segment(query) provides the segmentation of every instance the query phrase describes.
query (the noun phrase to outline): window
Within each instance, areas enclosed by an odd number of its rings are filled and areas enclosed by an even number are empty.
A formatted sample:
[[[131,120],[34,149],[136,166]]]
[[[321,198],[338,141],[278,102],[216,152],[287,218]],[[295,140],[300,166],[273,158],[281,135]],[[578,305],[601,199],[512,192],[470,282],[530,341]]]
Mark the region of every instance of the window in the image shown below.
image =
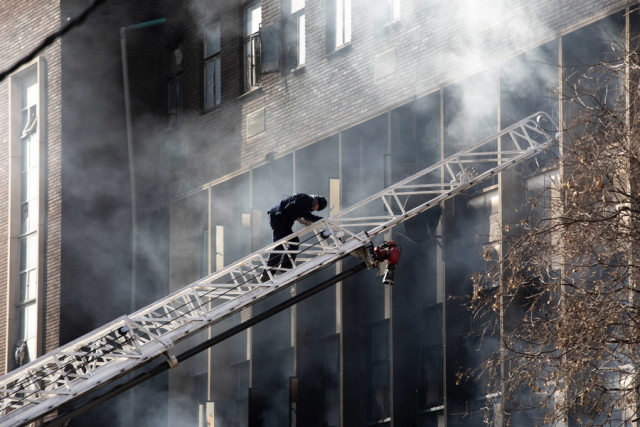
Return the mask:
[[[337,0],[336,3],[337,7],[336,8],[336,47],[339,47],[351,41],[351,0]]]
[[[40,82],[42,60],[11,77],[12,94],[10,115],[20,117],[9,122],[19,125],[11,130],[11,182],[12,192],[10,222],[10,259],[9,318],[13,320],[7,341],[9,359],[7,364],[9,369],[14,369],[35,359],[38,355],[39,317],[38,298],[40,238],[38,226],[40,217],[40,200],[39,133],[40,101],[42,86]]]
[[[351,0],[327,0],[327,50],[330,52],[335,50],[350,42],[351,40]]]
[[[24,364],[36,356],[36,313],[38,246],[38,240],[37,236],[39,167],[38,156],[37,120],[38,88],[35,69],[22,79],[21,86],[21,132],[20,139],[21,147],[20,154],[21,158],[20,179],[21,184],[20,201],[19,278],[20,288],[17,308],[18,316],[18,332],[16,345],[19,349],[20,344],[25,343],[27,352]],[[22,362],[16,350],[16,365],[21,366]]]
[[[183,104],[182,99],[182,69],[183,53],[181,44],[176,44],[166,49],[167,57],[167,103],[168,125],[169,128],[173,127],[178,121],[182,113]]]
[[[261,21],[261,4],[257,3],[249,7],[245,10],[244,34],[245,82],[245,90],[248,91],[258,88],[260,79],[260,40],[259,33]]]
[[[206,111],[220,104],[221,102],[220,51],[220,24],[218,23],[204,30],[204,86],[204,98],[203,109]]]
[[[392,22],[398,20],[400,17],[400,1],[402,0],[384,0],[387,4],[388,16],[388,22]]]
[[[442,311],[443,307],[441,303],[426,306],[422,308],[422,324],[420,342],[421,366],[419,372],[420,377],[418,385],[417,394],[418,409],[422,410],[434,408],[443,404],[443,362]]]
[[[400,19],[400,0],[373,0],[372,7],[372,16],[374,27],[374,31],[377,31]]]
[[[386,421],[390,416],[390,359],[389,320],[385,319],[368,326],[369,332],[369,360],[367,365],[368,383],[368,397],[367,402],[368,420],[376,422]]]
[[[322,340],[324,350],[323,365],[322,389],[323,421],[325,426],[338,426],[340,419],[340,335],[336,334]]]
[[[292,0],[291,5],[290,16],[287,22],[286,34],[287,40],[287,57],[289,69],[293,69],[302,66],[305,62],[306,56],[305,19],[305,0]]]

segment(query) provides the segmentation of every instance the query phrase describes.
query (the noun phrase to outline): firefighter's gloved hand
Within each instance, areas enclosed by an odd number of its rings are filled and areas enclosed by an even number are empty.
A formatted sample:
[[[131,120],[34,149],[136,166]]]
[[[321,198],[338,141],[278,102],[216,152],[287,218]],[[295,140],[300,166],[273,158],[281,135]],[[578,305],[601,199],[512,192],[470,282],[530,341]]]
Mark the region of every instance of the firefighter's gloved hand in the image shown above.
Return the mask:
[[[310,226],[312,223],[312,221],[309,221],[302,218],[298,218],[297,221],[306,226]]]

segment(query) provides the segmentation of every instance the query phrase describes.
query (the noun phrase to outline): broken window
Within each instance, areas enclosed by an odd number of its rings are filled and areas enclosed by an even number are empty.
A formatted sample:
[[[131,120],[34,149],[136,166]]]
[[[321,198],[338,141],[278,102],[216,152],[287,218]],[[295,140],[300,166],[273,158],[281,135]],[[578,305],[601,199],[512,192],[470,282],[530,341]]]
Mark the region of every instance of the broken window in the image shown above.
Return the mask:
[[[285,33],[287,49],[286,55],[288,68],[292,70],[305,64],[306,57],[305,17],[305,0],[292,0],[290,14],[286,24]]]
[[[331,52],[347,44],[351,41],[351,0],[327,0],[327,5],[326,9],[327,17],[327,51]]]
[[[259,33],[261,21],[261,4],[257,3],[245,9],[244,34],[244,58],[245,80],[245,90],[248,91],[258,88],[260,80],[260,40]]]
[[[218,23],[204,30],[204,70],[203,74],[204,78],[204,100],[203,107],[205,111],[217,106],[221,103],[221,80],[220,71],[221,67],[220,58],[221,47],[220,36],[220,24]]]
[[[260,62],[259,70],[261,74],[276,72],[280,70],[280,22],[261,26],[259,30],[260,52],[259,58]]]

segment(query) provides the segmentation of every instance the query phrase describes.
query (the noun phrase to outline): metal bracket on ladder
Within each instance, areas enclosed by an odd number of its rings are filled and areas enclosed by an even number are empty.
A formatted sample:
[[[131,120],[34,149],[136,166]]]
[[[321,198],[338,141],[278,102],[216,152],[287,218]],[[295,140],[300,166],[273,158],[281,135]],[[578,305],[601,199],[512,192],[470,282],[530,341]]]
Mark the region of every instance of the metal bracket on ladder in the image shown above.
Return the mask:
[[[178,366],[179,364],[179,362],[175,356],[176,355],[172,355],[167,351],[162,354],[166,357],[167,361],[168,365],[169,363],[170,368],[174,368]]]
[[[556,129],[541,129],[541,115],[550,127],[554,123],[546,113],[539,112],[474,145],[375,194],[329,218],[323,219],[226,267],[183,288],[160,300],[127,316],[122,317],[1,377],[0,382],[0,427],[23,425],[38,419],[76,397],[87,394],[164,354],[173,368],[179,362],[167,352],[176,343],[234,314],[281,289],[330,265],[351,253],[367,260],[367,247],[372,238],[514,165],[550,147],[555,141]],[[271,254],[291,254],[291,250],[275,250],[282,244],[286,245],[295,237],[300,239],[295,265],[291,269],[275,268],[269,270],[267,260]],[[425,200],[416,207],[406,208],[408,197],[419,196]],[[261,274],[268,269],[269,280],[261,281]],[[448,174],[448,179],[439,180],[441,170]],[[501,150],[494,149],[494,142],[500,140]]]

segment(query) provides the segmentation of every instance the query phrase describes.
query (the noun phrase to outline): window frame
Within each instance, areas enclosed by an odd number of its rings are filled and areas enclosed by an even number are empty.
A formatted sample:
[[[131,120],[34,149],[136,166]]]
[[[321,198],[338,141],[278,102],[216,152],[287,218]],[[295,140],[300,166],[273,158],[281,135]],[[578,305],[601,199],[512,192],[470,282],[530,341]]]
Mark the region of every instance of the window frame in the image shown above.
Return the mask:
[[[34,360],[42,354],[43,347],[42,302],[44,235],[41,229],[41,223],[44,216],[44,189],[42,151],[42,135],[46,134],[46,124],[44,120],[46,64],[44,58],[40,56],[9,77],[9,149],[10,153],[9,174],[9,216],[8,227],[9,235],[8,260],[8,287],[6,303],[7,320],[5,334],[5,373],[16,367],[15,357],[21,335],[27,334],[27,362]],[[32,89],[35,93],[30,95],[24,85],[25,79],[33,79]],[[32,95],[33,99],[24,104]],[[30,285],[36,286],[29,290]],[[23,282],[25,276],[28,282]]]
[[[400,20],[401,14],[401,1],[403,0],[385,0],[389,2],[389,15],[386,24],[390,24],[394,23],[399,20]]]
[[[184,46],[181,39],[170,44],[165,47],[166,62],[166,77],[165,81],[166,95],[166,114],[168,118],[167,129],[171,129],[180,123],[183,115],[183,106],[184,102],[183,91],[183,67],[182,63],[184,60]],[[172,64],[173,58],[179,50],[180,55],[180,59],[175,58],[175,68]],[[172,100],[175,96],[175,105],[173,105]]]
[[[325,12],[326,26],[325,37],[326,51],[327,55],[331,55],[332,53],[344,50],[351,45],[352,39],[352,4],[351,0],[325,0]]]
[[[262,7],[261,0],[247,4],[244,8],[243,13],[242,25],[243,45],[242,49],[243,53],[243,72],[244,94],[260,88],[260,44],[259,29],[262,23]],[[248,34],[248,27],[250,11],[256,7],[260,9],[260,21],[258,22],[256,31]]]
[[[296,45],[295,60],[293,64],[288,64],[290,69],[295,69],[304,67],[306,63],[306,0],[302,0],[303,6],[296,10],[292,9],[295,2],[291,1],[290,15],[289,18],[295,27],[296,31],[295,39]]]
[[[334,38],[335,42],[334,50],[338,50],[350,44],[352,39],[352,4],[351,0],[335,0],[336,4],[335,11],[336,11],[334,31],[336,36]],[[343,36],[338,37],[340,33]]]
[[[216,22],[203,31],[202,66],[203,79],[202,80],[202,111],[206,113],[219,107],[222,103],[221,64],[221,45],[222,41],[221,32],[221,22]],[[217,33],[218,44],[217,49],[208,55],[209,51],[207,47],[207,30],[217,27]],[[207,104],[209,84],[208,81],[209,77],[208,70],[209,64],[213,64],[212,69],[213,76],[211,81],[212,89],[212,98],[211,106]]]

